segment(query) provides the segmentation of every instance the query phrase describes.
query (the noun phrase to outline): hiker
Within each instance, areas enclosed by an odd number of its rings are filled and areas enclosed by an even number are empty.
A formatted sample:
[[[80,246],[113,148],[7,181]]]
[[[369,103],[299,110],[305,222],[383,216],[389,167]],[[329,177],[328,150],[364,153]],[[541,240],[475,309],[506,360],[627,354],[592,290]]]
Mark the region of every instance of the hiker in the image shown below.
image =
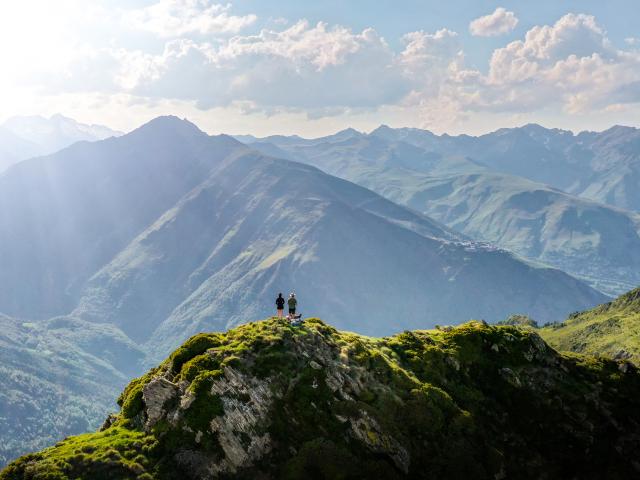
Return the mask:
[[[283,318],[284,314],[284,308],[285,300],[282,293],[279,293],[275,303],[276,303],[277,310],[277,314],[278,318]]]
[[[290,318],[295,318],[296,316],[296,310],[297,300],[295,297],[295,293],[292,292],[289,297],[288,301],[289,315]]]

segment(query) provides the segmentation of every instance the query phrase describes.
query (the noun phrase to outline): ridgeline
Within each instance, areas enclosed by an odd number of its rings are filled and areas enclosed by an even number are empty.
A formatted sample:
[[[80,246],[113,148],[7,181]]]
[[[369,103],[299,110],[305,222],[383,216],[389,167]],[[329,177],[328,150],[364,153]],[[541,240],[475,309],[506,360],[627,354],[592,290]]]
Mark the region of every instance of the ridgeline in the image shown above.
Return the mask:
[[[602,355],[621,360],[630,360],[637,364],[640,359],[640,287],[620,296],[613,301],[583,312],[573,314],[564,322],[548,326],[540,330],[540,334],[552,345],[560,350],[595,355]]]
[[[132,479],[279,478],[349,479],[368,478],[468,478],[472,479],[531,478],[629,479],[640,475],[637,453],[640,446],[640,376],[634,366],[625,361],[556,353],[534,330],[508,326],[493,326],[474,321],[459,326],[427,331],[407,331],[391,337],[371,338],[337,330],[316,319],[307,319],[301,327],[292,327],[286,320],[271,319],[243,325],[225,333],[204,333],[191,338],[154,369],[130,383],[119,398],[120,413],[109,417],[100,431],[68,438],[49,448],[17,459],[0,474],[0,480]]]

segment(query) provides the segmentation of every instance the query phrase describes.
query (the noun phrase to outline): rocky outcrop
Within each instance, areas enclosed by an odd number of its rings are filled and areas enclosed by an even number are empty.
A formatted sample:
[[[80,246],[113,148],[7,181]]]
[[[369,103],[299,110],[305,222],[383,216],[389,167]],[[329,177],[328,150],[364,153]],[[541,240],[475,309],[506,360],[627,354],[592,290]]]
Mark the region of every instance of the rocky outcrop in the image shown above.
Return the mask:
[[[561,355],[548,346],[533,330],[510,326],[494,327],[478,321],[433,331],[404,332],[393,337],[374,339],[338,331],[315,319],[295,327],[280,319],[248,324],[223,334],[201,334],[190,339],[165,362],[129,385],[121,397],[122,411],[96,434],[67,439],[53,448],[31,456],[11,466],[0,480],[100,478],[106,471],[112,479],[165,480],[180,478],[187,480],[231,479],[368,478],[400,479],[461,478],[486,479],[595,478],[626,479],[640,476],[635,456],[640,446],[640,374],[629,361]]]
[[[155,377],[143,387],[143,400],[145,407],[146,418],[145,429],[149,431],[160,419],[166,416],[168,405],[176,402],[180,392],[179,387],[162,377]]]

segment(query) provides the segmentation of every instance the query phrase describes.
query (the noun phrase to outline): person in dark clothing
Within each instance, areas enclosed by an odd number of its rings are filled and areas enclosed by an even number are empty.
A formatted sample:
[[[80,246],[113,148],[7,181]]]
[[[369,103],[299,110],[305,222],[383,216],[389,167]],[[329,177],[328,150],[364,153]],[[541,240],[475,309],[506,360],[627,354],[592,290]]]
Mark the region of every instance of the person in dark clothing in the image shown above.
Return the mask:
[[[275,303],[276,303],[277,311],[277,316],[281,319],[284,315],[284,308],[285,300],[282,293],[279,293]]]
[[[289,311],[289,316],[291,317],[295,317],[296,312],[297,300],[295,296],[295,293],[291,293],[287,303],[288,303]]]

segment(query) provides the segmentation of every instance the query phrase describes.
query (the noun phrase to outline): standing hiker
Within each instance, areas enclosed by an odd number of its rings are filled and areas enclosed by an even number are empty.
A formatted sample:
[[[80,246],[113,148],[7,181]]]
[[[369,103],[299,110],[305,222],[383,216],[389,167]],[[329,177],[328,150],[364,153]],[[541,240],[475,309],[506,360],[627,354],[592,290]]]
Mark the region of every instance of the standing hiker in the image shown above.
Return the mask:
[[[297,300],[295,296],[295,293],[291,293],[288,300],[289,316],[289,317],[294,318],[295,318],[296,312]]]
[[[275,303],[276,303],[277,310],[277,314],[278,318],[282,318],[284,315],[284,308],[285,300],[282,293],[279,293]]]

